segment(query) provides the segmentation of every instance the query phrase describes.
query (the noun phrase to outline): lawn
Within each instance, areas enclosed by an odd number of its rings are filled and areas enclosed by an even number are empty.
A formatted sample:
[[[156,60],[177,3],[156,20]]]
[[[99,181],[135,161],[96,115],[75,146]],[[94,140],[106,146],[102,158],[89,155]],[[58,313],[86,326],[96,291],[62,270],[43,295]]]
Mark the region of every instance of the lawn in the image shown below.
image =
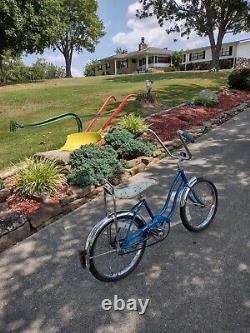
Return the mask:
[[[63,145],[67,134],[76,132],[76,126],[74,120],[67,119],[57,123],[44,127],[29,129],[20,129],[15,133],[9,133],[9,121],[13,119],[21,123],[28,123],[46,119],[52,116],[67,112],[73,112],[83,116],[84,126],[92,118],[104,101],[109,95],[115,95],[119,101],[128,94],[142,92],[145,90],[145,80],[149,79],[154,81],[154,90],[159,101],[168,107],[182,103],[193,97],[201,90],[205,88],[216,89],[220,88],[226,85],[228,71],[222,71],[218,73],[199,72],[177,73],[149,74],[84,78],[64,79],[52,80],[43,82],[0,87],[0,170],[22,159],[26,156],[31,156],[34,152],[56,149]],[[138,111],[138,104],[134,102],[130,102],[123,112],[123,115],[132,111]],[[115,107],[117,103],[114,103],[109,110]],[[101,122],[105,119],[100,119]]]

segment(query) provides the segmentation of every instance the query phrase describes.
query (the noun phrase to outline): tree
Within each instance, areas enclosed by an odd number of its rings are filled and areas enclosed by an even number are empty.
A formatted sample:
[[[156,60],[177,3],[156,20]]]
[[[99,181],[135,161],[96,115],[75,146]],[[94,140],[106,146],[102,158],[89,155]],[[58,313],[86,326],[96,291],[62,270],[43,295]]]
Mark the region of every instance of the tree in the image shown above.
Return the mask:
[[[41,52],[52,43],[55,33],[56,28],[59,24],[55,6],[56,0],[31,0],[27,1],[23,0],[17,0],[13,1],[5,0],[0,0],[0,64],[1,62],[1,58],[5,52],[8,52],[15,56],[19,54],[23,51],[30,53],[37,52]]]
[[[12,68],[12,64],[18,62],[15,60],[13,63],[13,59],[18,59],[20,63],[20,69],[23,66],[20,61],[21,52],[34,53],[42,53],[45,48],[50,46],[57,34],[57,27],[59,23],[56,7],[56,0],[31,0],[27,1],[23,0],[17,0],[13,1],[5,0],[0,0],[0,72],[1,82],[5,82],[7,79],[6,73]]]
[[[128,52],[128,50],[127,49],[123,49],[120,47],[118,47],[117,49],[116,47],[115,54],[127,54]]]
[[[57,48],[64,56],[66,67],[66,77],[72,77],[71,70],[73,52],[75,51],[79,53],[85,49],[91,52],[95,52],[95,46],[103,35],[104,37],[104,26],[97,14],[98,5],[96,0],[58,0],[59,8],[59,16],[60,22],[57,42],[53,45],[55,49]]]
[[[95,76],[95,68],[101,63],[97,60],[92,60],[86,64],[84,71],[84,75],[87,76]]]
[[[177,69],[179,70],[180,68],[180,66],[183,62],[184,54],[183,50],[179,51],[175,51],[172,55],[171,57],[173,66]]]
[[[248,1],[244,0],[162,0],[139,0],[142,5],[142,9],[137,12],[137,16],[141,18],[156,16],[161,27],[166,23],[168,24],[166,31],[167,33],[178,32],[183,36],[189,36],[193,29],[199,36],[208,36],[210,42],[212,53],[212,59],[211,68],[219,69],[219,58],[222,44],[225,34],[230,32],[235,34],[239,32],[249,30],[250,28],[250,17],[249,13],[250,7]]]

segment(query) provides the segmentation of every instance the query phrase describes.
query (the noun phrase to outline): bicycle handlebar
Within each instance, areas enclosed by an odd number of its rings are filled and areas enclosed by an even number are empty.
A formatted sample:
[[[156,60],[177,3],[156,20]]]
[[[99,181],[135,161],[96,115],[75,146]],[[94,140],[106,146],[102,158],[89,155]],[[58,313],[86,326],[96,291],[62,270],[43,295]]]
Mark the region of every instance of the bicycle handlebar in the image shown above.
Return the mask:
[[[188,132],[180,130],[177,131],[177,133],[186,151],[187,155],[185,156],[180,155],[176,155],[172,154],[169,150],[164,144],[157,134],[152,130],[148,128],[134,135],[134,139],[136,139],[142,135],[143,133],[148,132],[152,134],[163,148],[168,154],[170,156],[173,158],[177,158],[177,159],[181,158],[183,160],[190,160],[192,157],[192,155],[187,145],[187,143],[192,143],[194,142],[194,138],[192,134]]]

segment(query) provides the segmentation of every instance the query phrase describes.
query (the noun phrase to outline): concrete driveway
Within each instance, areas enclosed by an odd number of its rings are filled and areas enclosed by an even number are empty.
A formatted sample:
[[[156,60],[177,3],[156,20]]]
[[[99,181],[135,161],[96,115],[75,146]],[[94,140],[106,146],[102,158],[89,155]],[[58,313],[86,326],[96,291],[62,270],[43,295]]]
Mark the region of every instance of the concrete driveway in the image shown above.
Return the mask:
[[[0,332],[46,332],[87,332],[115,332],[139,332],[143,333],[166,332],[250,332],[250,231],[250,112],[246,111],[203,137],[191,147],[194,159],[186,164],[187,172],[196,176],[203,175],[213,180],[217,186],[219,193],[219,209],[215,220],[209,229],[199,234],[190,233],[180,223],[177,213],[170,235],[166,241],[148,249],[137,269],[126,279],[113,284],[105,284],[96,280],[80,267],[76,251],[83,244],[90,229],[102,216],[103,205],[102,198],[98,198],[0,255]],[[157,179],[159,184],[150,188],[146,193],[154,207],[159,207],[164,198],[169,181],[175,171],[175,162],[165,159],[159,164],[152,167],[134,178],[151,177]],[[101,307],[102,300],[107,298],[113,300],[115,294],[126,300],[132,298],[151,299],[145,315],[140,315],[134,311],[104,311]],[[124,208],[129,202],[121,202],[119,207]]]

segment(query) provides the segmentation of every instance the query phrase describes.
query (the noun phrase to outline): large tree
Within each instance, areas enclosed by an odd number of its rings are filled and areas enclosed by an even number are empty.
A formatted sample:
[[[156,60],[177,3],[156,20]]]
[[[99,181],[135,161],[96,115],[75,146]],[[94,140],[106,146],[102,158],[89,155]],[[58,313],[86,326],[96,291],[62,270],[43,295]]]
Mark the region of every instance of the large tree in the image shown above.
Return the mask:
[[[11,0],[13,1],[5,0],[0,0],[0,72],[3,72],[3,62],[7,55],[10,57],[20,56],[23,51],[30,53],[37,52],[41,52],[53,42],[59,21],[57,20],[58,16],[55,11],[56,0]]]
[[[60,24],[58,28],[58,37],[57,41],[53,46],[59,50],[64,56],[66,67],[66,77],[72,77],[71,70],[73,52],[75,51],[79,53],[85,49],[90,52],[95,52],[95,47],[99,40],[104,34],[104,26],[102,21],[97,14],[98,5],[96,0],[58,0],[59,8]]]
[[[212,53],[212,59],[211,68],[219,69],[219,58],[223,39],[226,33],[230,32],[235,34],[244,31],[249,31],[250,27],[250,15],[249,17],[250,6],[249,2],[245,0],[139,0],[143,8],[136,13],[141,18],[156,16],[161,27],[166,25],[166,33],[178,32],[183,36],[189,36],[192,31],[194,31],[200,36],[208,36],[210,42]]]
[[[25,51],[30,53],[35,52],[41,52],[52,43],[55,36],[55,32],[59,23],[58,16],[55,11],[56,0],[11,0],[13,1],[5,0],[0,0],[0,56],[8,51],[15,55]]]

